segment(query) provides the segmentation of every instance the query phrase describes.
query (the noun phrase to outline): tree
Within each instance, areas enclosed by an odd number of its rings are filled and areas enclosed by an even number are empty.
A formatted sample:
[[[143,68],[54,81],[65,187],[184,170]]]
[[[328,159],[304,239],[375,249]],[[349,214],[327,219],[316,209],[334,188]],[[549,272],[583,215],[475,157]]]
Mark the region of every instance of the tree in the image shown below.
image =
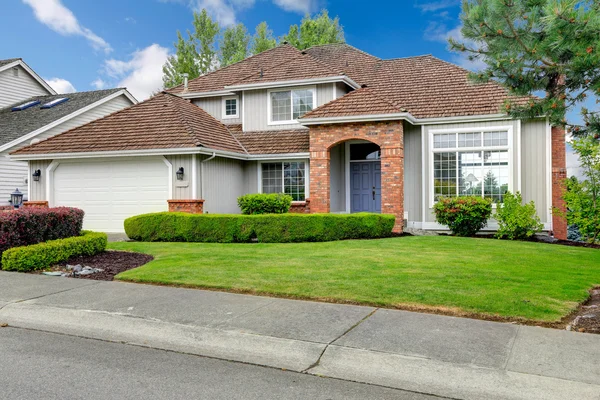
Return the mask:
[[[313,17],[306,15],[302,20],[300,26],[295,24],[290,27],[288,34],[283,36],[282,41],[286,41],[300,50],[303,50],[312,46],[333,43],[345,43],[343,28],[339,22],[339,17],[330,18],[327,9],[318,14]]]
[[[175,49],[175,55],[169,57],[163,68],[163,80],[165,88],[169,88],[179,85],[183,82],[183,73],[188,73],[190,80],[215,69],[217,65],[215,43],[217,35],[220,30],[218,22],[212,20],[204,8],[200,13],[194,12],[194,21],[193,19],[194,33],[188,32],[188,39],[184,40],[180,32],[178,31],[178,41],[174,43]]]
[[[236,25],[225,29],[219,46],[220,56],[219,58],[220,62],[220,67],[224,67],[233,63],[241,61],[247,57],[248,49],[250,38],[246,28],[243,24],[240,23]]]
[[[565,125],[566,111],[583,102],[590,95],[600,95],[600,23],[600,2],[593,0],[463,0],[461,19],[463,23],[462,32],[464,40],[449,39],[451,50],[469,54],[469,59],[483,61],[486,67],[482,72],[471,74],[472,79],[479,82],[494,80],[502,84],[513,94],[522,96],[546,93],[541,99],[533,97],[527,102],[506,101],[505,111],[516,118],[529,118],[547,115],[555,126]],[[597,136],[600,131],[600,119],[597,111],[582,110],[585,125],[572,127],[575,134]]]
[[[263,21],[256,28],[255,33],[251,39],[250,52],[253,55],[258,54],[265,51],[270,49],[276,47],[277,42],[273,35],[273,31],[269,29],[267,23]]]
[[[583,239],[591,243],[600,243],[600,142],[593,138],[588,136],[579,139],[572,142],[572,146],[575,152],[578,156],[583,170],[584,180],[579,180],[575,177],[566,180],[566,189],[563,196],[568,210],[566,217],[569,225],[576,225]]]

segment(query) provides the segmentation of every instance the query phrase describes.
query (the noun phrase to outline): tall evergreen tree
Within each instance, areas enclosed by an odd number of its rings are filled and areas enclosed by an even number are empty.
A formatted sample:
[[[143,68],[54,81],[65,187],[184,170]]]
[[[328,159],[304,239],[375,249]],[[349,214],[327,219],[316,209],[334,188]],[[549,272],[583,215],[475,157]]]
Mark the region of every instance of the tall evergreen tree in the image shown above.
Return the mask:
[[[484,82],[494,80],[507,87],[512,94],[522,95],[547,94],[539,100],[533,99],[525,104],[505,103],[505,110],[518,119],[548,115],[554,125],[566,124],[565,115],[568,110],[582,103],[591,94],[600,96],[600,3],[596,0],[463,0],[461,19],[463,23],[462,33],[464,40],[450,40],[450,49],[469,54],[469,59],[484,61],[486,69],[470,76],[476,81]],[[597,135],[600,131],[600,122],[597,111],[583,110],[585,125],[574,127],[574,133]]]
[[[296,25],[292,25],[289,30],[288,34],[284,35],[282,40],[287,42],[299,49],[303,50],[312,46],[333,43],[345,43],[343,28],[339,22],[339,17],[330,18],[327,9],[318,14],[313,17],[306,15],[302,20],[300,26]]]
[[[245,26],[241,23],[237,24],[237,25],[226,28],[223,33],[222,39],[220,40],[219,49],[220,54],[219,59],[220,63],[220,67],[223,67],[245,59],[247,56],[250,37]]]
[[[273,48],[277,45],[277,42],[273,35],[273,31],[269,29],[267,23],[263,20],[256,28],[255,33],[251,39],[250,50],[250,54],[254,55]]]

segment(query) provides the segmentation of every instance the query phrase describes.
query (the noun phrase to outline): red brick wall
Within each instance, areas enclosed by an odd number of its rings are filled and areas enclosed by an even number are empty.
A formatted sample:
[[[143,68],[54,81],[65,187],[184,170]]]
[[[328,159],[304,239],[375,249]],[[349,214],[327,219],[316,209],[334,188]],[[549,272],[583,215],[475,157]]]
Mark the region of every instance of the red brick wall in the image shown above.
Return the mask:
[[[183,212],[195,214],[203,214],[203,206],[204,200],[168,200],[169,212]]]
[[[293,202],[290,208],[289,212],[292,213],[310,213],[310,199],[308,198],[303,202]]]
[[[563,199],[564,186],[564,182],[567,177],[566,166],[565,130],[561,127],[552,127],[552,207],[566,212],[565,203]],[[565,219],[553,211],[552,216],[553,236],[558,239],[567,240],[567,223]]]
[[[403,141],[404,137],[402,120],[383,122],[321,125],[310,127],[310,213],[330,213],[330,149],[337,144],[354,139],[363,139],[379,145],[381,149],[381,201],[382,213],[394,214],[396,218],[394,232],[401,233],[403,228],[404,200],[404,146]]]
[[[48,208],[49,206],[48,201],[25,201],[23,204],[23,208]]]

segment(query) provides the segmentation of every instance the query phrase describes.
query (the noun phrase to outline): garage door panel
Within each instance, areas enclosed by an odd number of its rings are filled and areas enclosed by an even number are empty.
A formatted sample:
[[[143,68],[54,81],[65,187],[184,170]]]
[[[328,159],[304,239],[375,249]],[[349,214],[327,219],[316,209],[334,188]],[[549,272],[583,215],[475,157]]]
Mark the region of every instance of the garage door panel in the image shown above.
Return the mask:
[[[123,220],[134,215],[151,212],[166,211],[169,190],[168,167],[161,158],[148,158],[146,159],[98,161],[86,160],[75,163],[62,163],[55,169],[53,183],[54,205],[75,207],[83,209],[86,213],[84,220],[84,229],[111,232],[123,232]]]

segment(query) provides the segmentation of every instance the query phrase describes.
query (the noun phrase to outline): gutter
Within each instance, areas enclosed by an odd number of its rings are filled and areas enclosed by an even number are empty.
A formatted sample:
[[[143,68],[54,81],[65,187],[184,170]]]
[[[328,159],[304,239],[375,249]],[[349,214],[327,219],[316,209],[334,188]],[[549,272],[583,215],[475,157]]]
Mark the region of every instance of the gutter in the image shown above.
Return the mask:
[[[490,120],[509,120],[513,118],[506,114],[493,114],[469,116],[444,117],[424,118],[416,118],[410,113],[404,112],[402,113],[364,115],[360,115],[333,117],[307,118],[300,118],[299,123],[307,126],[314,125],[348,123],[369,122],[399,120],[405,120],[414,125],[422,125],[461,122],[474,122]]]

